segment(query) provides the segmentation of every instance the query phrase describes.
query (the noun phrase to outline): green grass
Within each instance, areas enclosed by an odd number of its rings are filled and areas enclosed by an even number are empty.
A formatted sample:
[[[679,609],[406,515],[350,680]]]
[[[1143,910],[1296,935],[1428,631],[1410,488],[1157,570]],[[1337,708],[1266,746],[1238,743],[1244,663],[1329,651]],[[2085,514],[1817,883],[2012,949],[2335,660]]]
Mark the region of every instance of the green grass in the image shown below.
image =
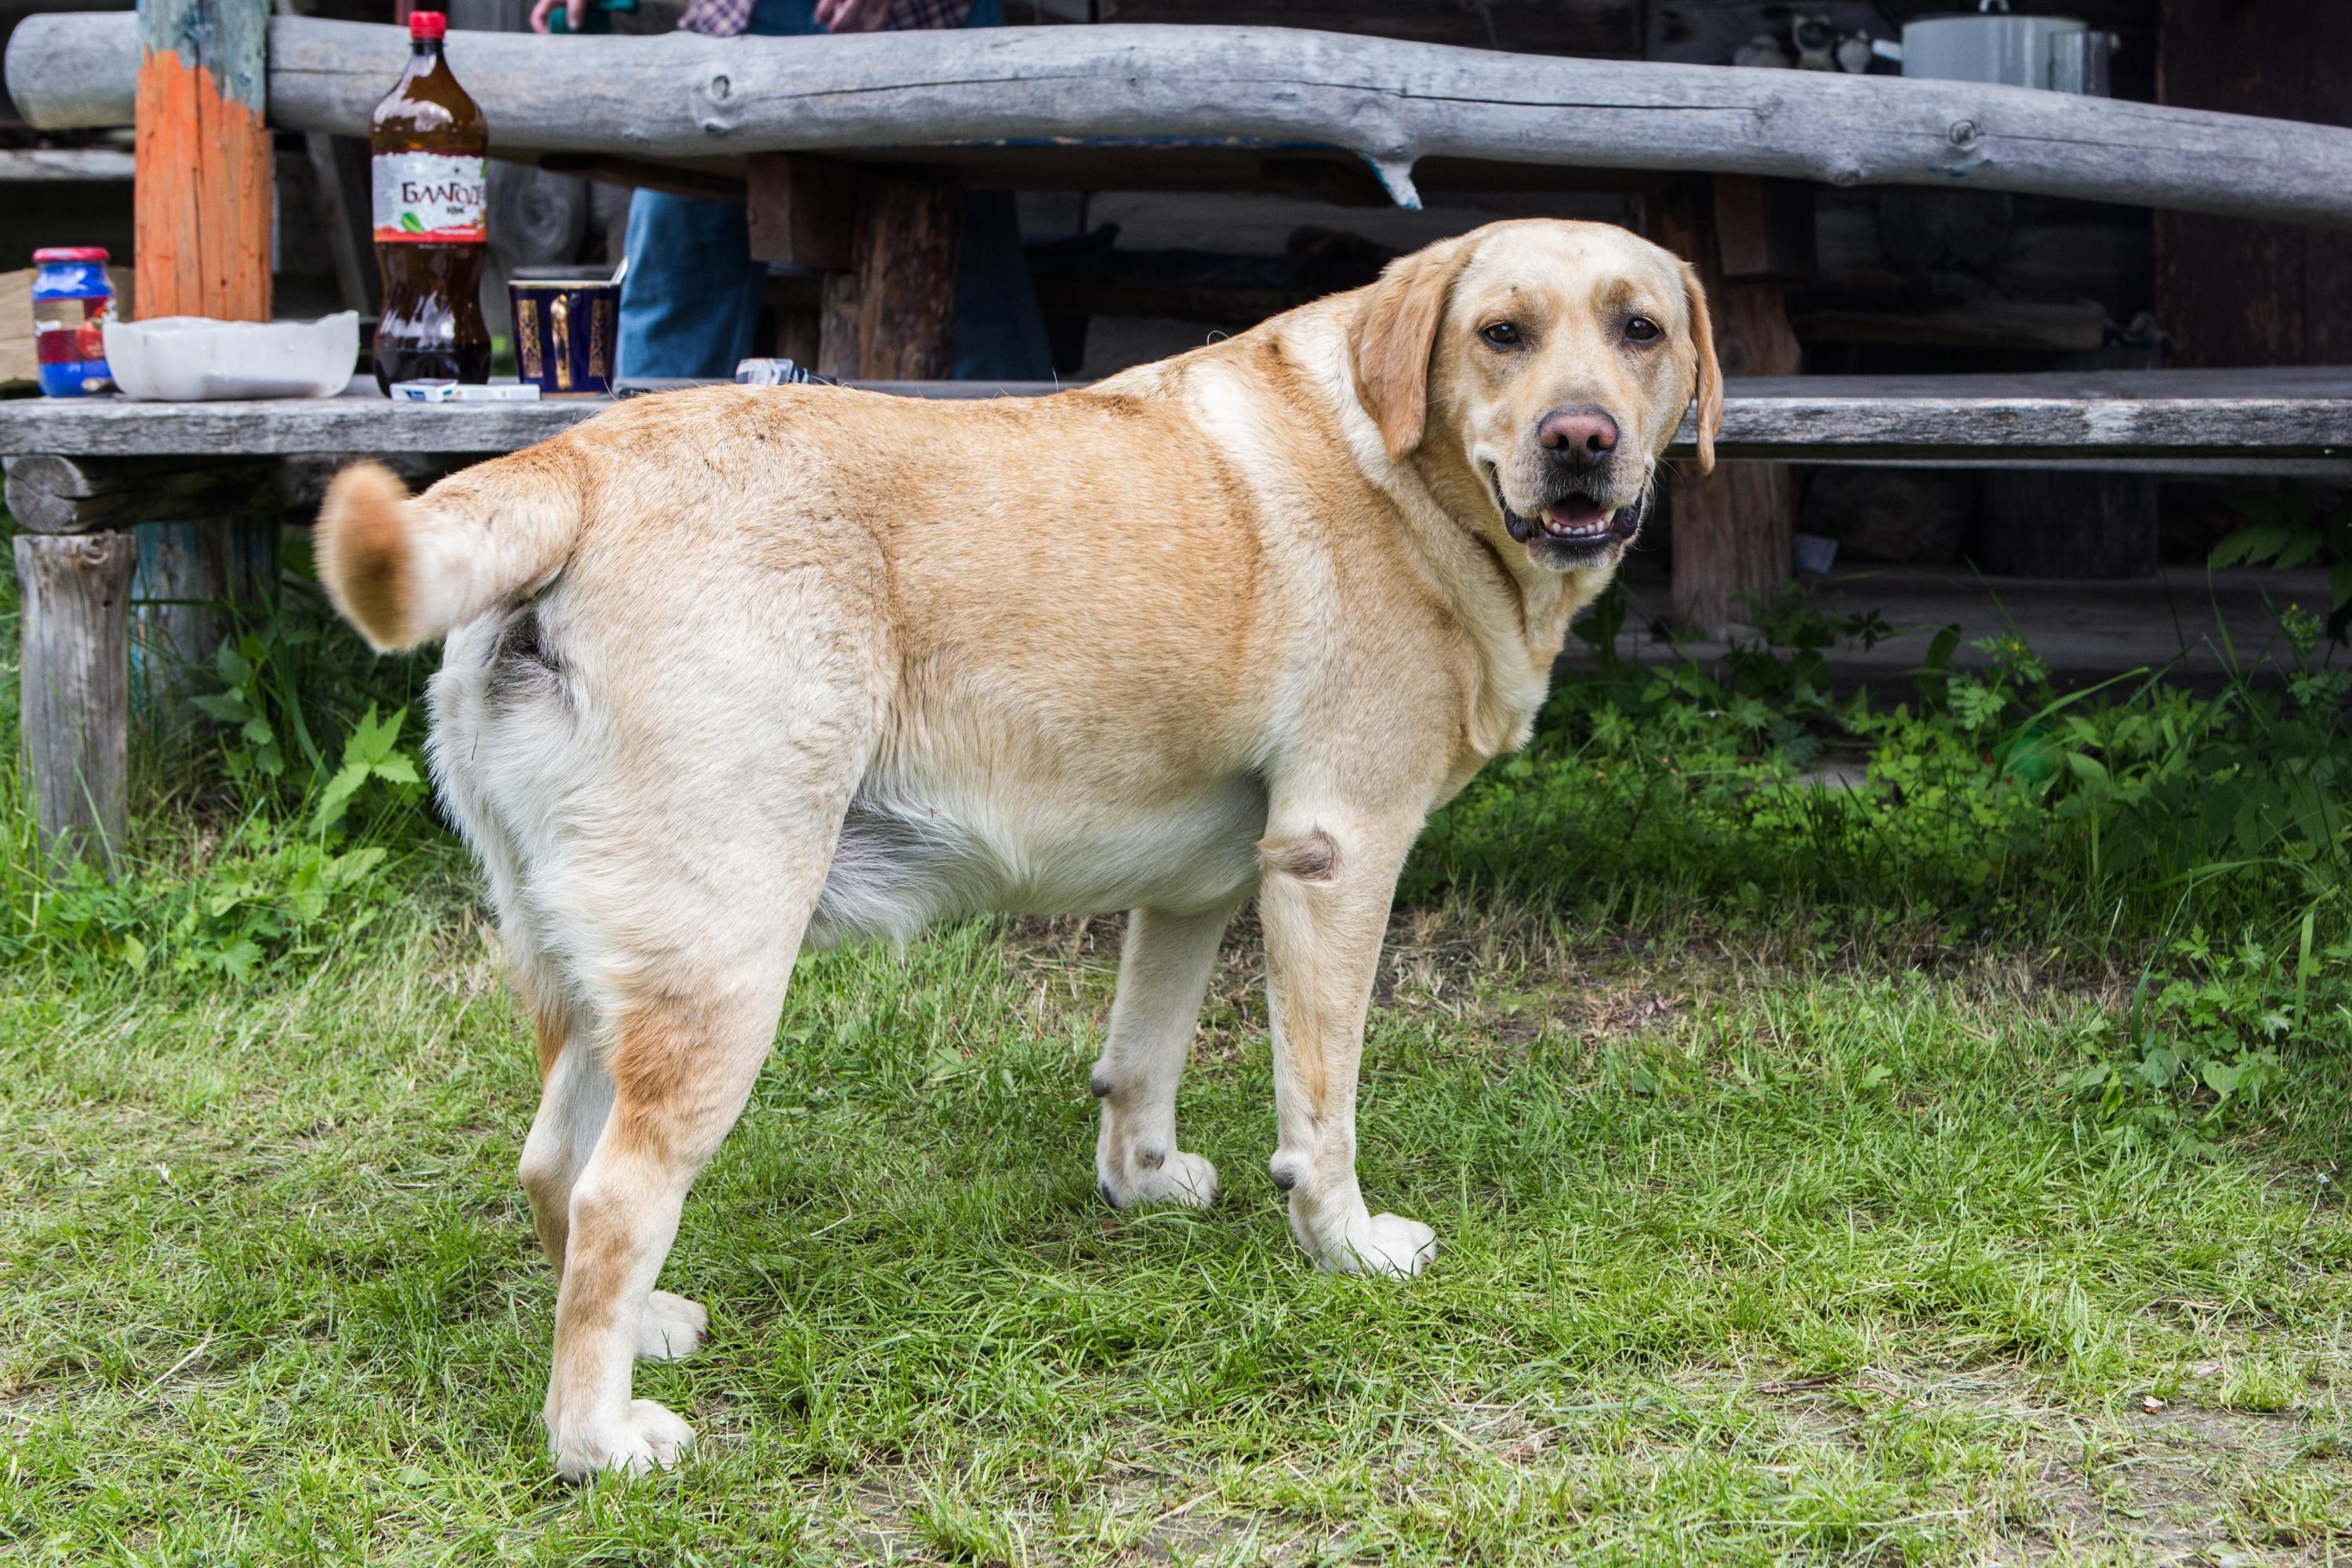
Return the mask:
[[[1492,768],[1426,837],[1384,957],[1360,1121],[1367,1194],[1440,1230],[1436,1268],[1402,1287],[1317,1274],[1291,1245],[1265,1165],[1274,1129],[1259,951],[1245,925],[1227,947],[1180,1107],[1186,1142],[1219,1163],[1227,1194],[1211,1212],[1111,1214],[1094,1198],[1087,1071],[1109,1008],[1114,924],[986,922],[803,963],[770,1072],[690,1204],[664,1283],[708,1304],[715,1331],[697,1359],[636,1375],[701,1434],[680,1471],[571,1489],[552,1479],[538,1423],[554,1296],[511,1173],[536,1093],[530,1044],[502,990],[461,858],[424,816],[392,713],[413,699],[423,664],[369,664],[303,590],[297,551],[286,604],[223,659],[215,757],[142,750],[142,803],[115,881],[44,874],[16,765],[13,586],[0,581],[0,1561],[65,1563],[2324,1563],[2352,1556],[2352,1222],[2342,1197],[2352,1040],[2351,679],[2317,656],[2316,620],[2284,623],[2300,664],[2209,703],[2162,687],[2056,708],[2021,644],[1986,680],[1925,665],[1903,707],[1831,706],[1817,679],[1821,624],[1708,671],[1610,669],[1559,692],[1533,751]],[[1871,755],[1864,787],[1832,793],[1802,777],[1823,747]]]
[[[752,1108],[692,1197],[665,1282],[710,1306],[715,1332],[697,1359],[636,1374],[701,1434],[680,1472],[571,1490],[551,1478],[538,1424],[553,1295],[510,1173],[535,1092],[530,1050],[445,858],[421,859],[415,907],[316,963],[248,986],[32,977],[0,1019],[0,1552],[42,1562],[1638,1562],[2320,1561],[2352,1545],[2352,1230],[2338,1192],[2348,1100],[2333,1063],[2293,1060],[2288,1086],[2210,1136],[2156,1137],[2058,1089],[2119,998],[2043,979],[2016,959],[1952,960],[1927,973],[1654,923],[1637,940],[1487,900],[1401,914],[1373,1017],[1361,1121],[1367,1193],[1440,1228],[1437,1268],[1404,1287],[1317,1274],[1289,1243],[1269,1178],[1270,1084],[1257,952],[1244,931],[1229,945],[1181,1107],[1187,1142],[1219,1162],[1228,1195],[1207,1214],[1109,1214],[1093,1197],[1087,1067],[1107,1012],[1118,932],[1108,923],[960,927],[915,946],[809,959]]]

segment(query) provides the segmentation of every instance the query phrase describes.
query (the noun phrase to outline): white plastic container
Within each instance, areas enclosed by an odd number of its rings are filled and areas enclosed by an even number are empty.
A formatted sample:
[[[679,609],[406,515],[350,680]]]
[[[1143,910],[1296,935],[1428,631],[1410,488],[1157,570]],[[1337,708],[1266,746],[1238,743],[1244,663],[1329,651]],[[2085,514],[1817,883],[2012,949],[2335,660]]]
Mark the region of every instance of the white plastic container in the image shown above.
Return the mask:
[[[358,356],[358,315],[348,310],[310,321],[238,322],[195,317],[171,317],[105,325],[106,353],[118,388],[124,396],[143,400],[195,401],[335,396],[352,380]]]

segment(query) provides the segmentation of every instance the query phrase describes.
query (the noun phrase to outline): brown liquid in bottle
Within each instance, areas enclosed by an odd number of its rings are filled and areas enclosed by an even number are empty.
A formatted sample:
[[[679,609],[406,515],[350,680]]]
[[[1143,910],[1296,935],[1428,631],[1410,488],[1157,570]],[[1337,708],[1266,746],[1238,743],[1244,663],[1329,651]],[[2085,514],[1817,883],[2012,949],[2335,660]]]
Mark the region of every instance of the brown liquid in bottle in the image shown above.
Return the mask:
[[[373,368],[381,389],[404,379],[448,379],[478,384],[488,381],[492,350],[478,300],[486,247],[485,219],[487,125],[479,108],[457,83],[443,55],[446,16],[438,11],[415,11],[409,16],[412,52],[403,77],[372,113],[375,237],[383,285],[383,310],[374,336]]]

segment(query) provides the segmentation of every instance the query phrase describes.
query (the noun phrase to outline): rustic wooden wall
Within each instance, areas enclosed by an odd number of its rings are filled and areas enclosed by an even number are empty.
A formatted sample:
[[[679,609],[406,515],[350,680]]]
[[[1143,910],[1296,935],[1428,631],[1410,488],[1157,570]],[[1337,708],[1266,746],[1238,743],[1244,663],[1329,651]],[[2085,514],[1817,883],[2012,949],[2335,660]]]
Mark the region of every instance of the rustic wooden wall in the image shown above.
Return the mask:
[[[2352,363],[2352,247],[2341,234],[2170,213],[2157,216],[2155,279],[2158,317],[2177,342],[2176,364],[2200,366]],[[2352,5],[2344,0],[2166,0],[2159,49],[2160,101],[2179,106],[2352,126]]]

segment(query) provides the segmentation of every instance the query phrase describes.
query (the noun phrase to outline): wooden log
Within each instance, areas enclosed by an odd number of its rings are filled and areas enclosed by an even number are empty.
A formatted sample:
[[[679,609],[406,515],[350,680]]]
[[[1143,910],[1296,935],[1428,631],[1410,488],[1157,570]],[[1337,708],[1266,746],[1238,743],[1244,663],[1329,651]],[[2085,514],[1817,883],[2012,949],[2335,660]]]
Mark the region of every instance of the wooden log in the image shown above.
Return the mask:
[[[707,38],[688,34],[566,39],[558,63],[541,38],[462,33],[451,47],[502,157],[563,152],[663,160],[1044,137],[1245,140],[1340,146],[1367,160],[1397,201],[1412,205],[1412,164],[1423,156],[1607,169],[1756,174],[1852,185],[1884,184],[2014,191],[2352,228],[2352,130],[1974,83],[1524,56],[1286,29],[1113,26],[786,37]],[[28,121],[47,130],[121,123],[129,114],[135,49],[127,19],[96,14],[33,16],[8,45],[7,86]],[[288,16],[270,23],[270,112],[281,128],[356,134],[405,55],[397,28]]]
[[[28,456],[9,460],[5,496],[9,511],[26,531],[58,534],[110,531],[194,517],[275,526],[286,521],[307,521],[315,511],[333,474],[348,462],[373,454],[353,450],[297,457],[246,458]],[[410,452],[381,456],[415,490],[471,461],[470,455]]]
[[[860,180],[851,270],[826,276],[819,333],[818,374],[835,377],[911,381],[944,379],[952,366],[956,289],[964,194],[954,185],[869,174]]]
[[[140,308],[148,316],[196,315],[230,320],[268,321],[270,314],[271,142],[264,119],[268,0],[141,0],[135,20],[140,43],[133,117],[135,126],[134,268]]]
[[[228,458],[118,459],[110,464],[53,456],[29,456],[10,462],[5,490],[8,510],[26,531],[57,534],[109,531],[176,518],[229,515],[247,509],[256,494],[269,488],[274,463]]]
[[[20,534],[12,542],[21,596],[21,725],[26,767],[43,846],[56,865],[96,850],[110,855],[122,839],[127,822],[128,611],[136,550],[130,533],[115,532],[66,536]]]

